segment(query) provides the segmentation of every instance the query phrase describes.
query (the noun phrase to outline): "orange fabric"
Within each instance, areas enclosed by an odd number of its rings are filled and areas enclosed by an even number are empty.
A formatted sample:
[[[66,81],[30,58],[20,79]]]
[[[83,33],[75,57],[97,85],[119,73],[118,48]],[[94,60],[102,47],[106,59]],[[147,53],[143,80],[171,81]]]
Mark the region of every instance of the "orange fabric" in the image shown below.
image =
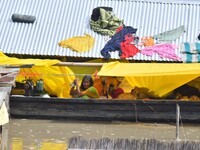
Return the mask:
[[[155,44],[154,41],[153,37],[149,36],[150,37],[142,37],[141,40],[142,45],[147,46],[153,46]]]
[[[106,96],[102,94],[105,94],[104,91],[108,90],[109,86],[111,83],[116,87],[117,87],[120,82],[119,82],[117,78],[113,77],[100,77],[99,79],[95,79],[94,82],[94,86],[97,90],[100,96]],[[105,85],[103,88],[102,81],[105,80]]]

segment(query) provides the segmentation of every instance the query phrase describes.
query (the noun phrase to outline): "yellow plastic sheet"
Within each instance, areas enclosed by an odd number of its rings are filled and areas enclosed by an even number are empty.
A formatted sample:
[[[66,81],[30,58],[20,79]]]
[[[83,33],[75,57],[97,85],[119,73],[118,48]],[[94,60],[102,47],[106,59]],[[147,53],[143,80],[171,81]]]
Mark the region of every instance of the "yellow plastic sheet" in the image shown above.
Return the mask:
[[[154,92],[157,95],[162,97],[171,91],[180,86],[196,78],[200,75],[200,64],[196,63],[189,64],[175,63],[128,63],[112,62],[110,63],[104,64],[98,74],[100,76],[116,76],[125,77],[129,84],[133,87],[135,86],[148,88],[149,90]]]
[[[31,68],[20,68],[20,71],[16,78],[17,83],[18,82],[22,82],[25,80],[25,76],[27,78],[31,78],[35,84],[37,80],[42,79],[43,79],[44,83],[44,88],[50,95],[54,95],[61,98],[68,98],[70,97],[69,92],[70,88],[70,84],[75,78],[73,71],[69,68],[64,66],[52,66],[60,62],[59,60],[41,59],[20,59],[6,56],[1,51],[0,54],[0,65],[10,65],[14,66],[19,65],[33,64],[35,65]]]

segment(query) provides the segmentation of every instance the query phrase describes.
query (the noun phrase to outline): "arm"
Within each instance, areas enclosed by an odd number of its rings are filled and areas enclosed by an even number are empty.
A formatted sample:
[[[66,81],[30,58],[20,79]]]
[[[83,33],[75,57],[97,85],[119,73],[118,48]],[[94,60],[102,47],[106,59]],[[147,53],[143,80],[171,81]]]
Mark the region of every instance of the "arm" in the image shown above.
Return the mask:
[[[74,83],[69,84],[72,86],[70,90],[70,95],[73,96],[77,94],[76,86],[77,87],[76,85],[78,85],[78,79],[76,79],[72,82]]]
[[[82,94],[88,96],[90,98],[99,98],[100,97],[98,92],[96,88],[93,86],[90,87],[86,90],[82,92]]]
[[[74,82],[75,86],[72,87],[70,91],[70,95],[73,96],[74,95],[81,96],[85,95],[80,91],[79,83],[78,85],[79,79],[78,78],[74,80]]]
[[[70,95],[72,96],[76,94],[76,90],[74,85],[72,88],[71,86]]]
[[[80,91],[80,88],[78,84],[76,86],[76,93],[79,97],[84,95],[84,93]]]

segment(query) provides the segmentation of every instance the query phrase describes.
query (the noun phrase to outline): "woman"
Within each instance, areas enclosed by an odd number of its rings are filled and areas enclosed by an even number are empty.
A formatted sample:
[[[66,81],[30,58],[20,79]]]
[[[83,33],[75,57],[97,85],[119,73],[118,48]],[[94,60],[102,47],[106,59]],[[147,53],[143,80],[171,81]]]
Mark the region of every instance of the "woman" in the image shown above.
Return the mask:
[[[85,75],[82,80],[82,82],[79,88],[79,80],[78,78],[74,80],[74,87],[73,85],[70,91],[70,95],[74,98],[82,98],[86,99],[93,98],[99,98],[99,94],[97,90],[93,85],[94,85],[94,82],[91,76],[89,75]]]

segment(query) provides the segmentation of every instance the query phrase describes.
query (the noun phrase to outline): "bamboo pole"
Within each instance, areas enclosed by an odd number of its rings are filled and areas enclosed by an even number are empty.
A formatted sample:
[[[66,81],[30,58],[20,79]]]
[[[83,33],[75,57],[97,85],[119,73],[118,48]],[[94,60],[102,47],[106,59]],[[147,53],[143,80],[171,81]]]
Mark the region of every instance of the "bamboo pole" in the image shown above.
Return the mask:
[[[99,67],[103,66],[104,63],[91,63],[77,62],[61,62],[54,65],[55,66],[77,66],[92,67]]]
[[[176,106],[176,140],[179,140],[179,126],[180,112],[180,107],[177,103]]]
[[[52,66],[83,66],[86,67],[84,66],[89,67],[99,67],[103,66],[104,63],[92,63],[78,62],[60,62]],[[31,68],[31,67],[35,65],[33,64],[27,64],[25,65],[21,65],[13,66],[9,65],[8,67],[8,65],[4,66],[1,67],[8,68]]]

